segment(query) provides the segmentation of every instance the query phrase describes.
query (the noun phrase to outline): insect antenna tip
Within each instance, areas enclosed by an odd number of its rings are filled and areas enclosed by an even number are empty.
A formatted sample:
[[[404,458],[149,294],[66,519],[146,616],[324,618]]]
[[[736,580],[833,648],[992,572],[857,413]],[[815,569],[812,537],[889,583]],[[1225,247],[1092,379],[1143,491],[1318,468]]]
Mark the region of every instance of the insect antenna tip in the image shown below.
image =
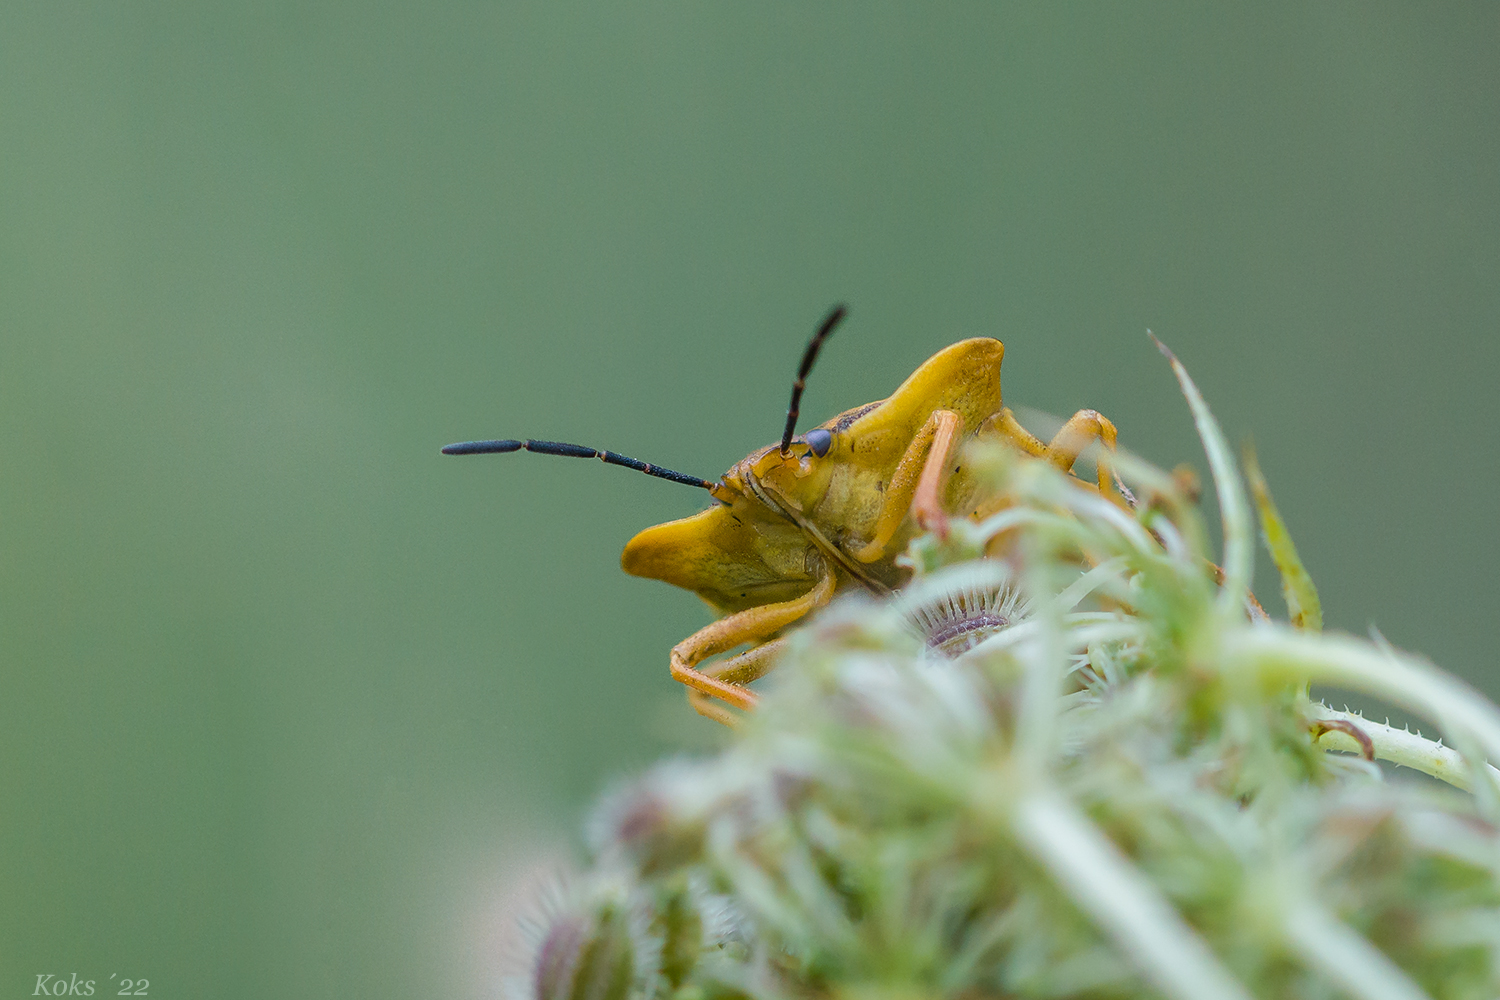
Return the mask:
[[[467,441],[450,444],[441,448],[441,453],[447,455],[464,455],[506,453],[520,450],[530,443],[511,439],[501,440]]]

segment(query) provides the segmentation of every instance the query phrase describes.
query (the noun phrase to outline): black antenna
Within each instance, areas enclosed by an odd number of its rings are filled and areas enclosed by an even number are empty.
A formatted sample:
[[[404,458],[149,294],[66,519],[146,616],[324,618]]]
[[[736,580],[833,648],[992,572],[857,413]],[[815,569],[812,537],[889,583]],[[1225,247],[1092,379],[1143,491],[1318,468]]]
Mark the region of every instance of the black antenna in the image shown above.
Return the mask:
[[[618,465],[677,483],[712,490],[716,484],[697,477],[666,469],[609,451],[602,451],[580,445],[551,441],[506,439],[455,443],[441,448],[442,453],[448,455],[463,455],[509,453],[523,450],[541,454],[586,458],[596,458],[608,464]]]
[[[787,455],[799,414],[800,400],[805,387],[805,381],[818,355],[823,343],[845,316],[848,310],[844,304],[838,304],[827,315],[805,350],[793,388],[785,427],[780,446],[780,454]]]

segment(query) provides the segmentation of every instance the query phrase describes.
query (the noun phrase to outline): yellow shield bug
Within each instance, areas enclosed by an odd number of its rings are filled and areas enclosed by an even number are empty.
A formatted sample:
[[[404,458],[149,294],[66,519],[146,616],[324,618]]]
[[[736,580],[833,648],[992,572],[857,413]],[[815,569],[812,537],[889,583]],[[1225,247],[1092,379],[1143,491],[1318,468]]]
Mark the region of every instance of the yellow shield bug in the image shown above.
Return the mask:
[[[1009,442],[1023,453],[1070,471],[1082,450],[1096,440],[1113,450],[1117,433],[1112,423],[1093,410],[1079,410],[1047,444],[1025,430],[1001,402],[1000,371],[1005,346],[991,337],[960,341],[931,356],[887,398],[849,410],[799,436],[794,437],[805,380],[822,346],[847,311],[840,304],[827,315],[803,353],[781,441],[750,453],[715,483],[603,450],[559,442],[511,439],[464,442],[442,448],[444,454],[536,453],[597,459],[709,491],[716,503],[697,515],[648,528],[631,539],[622,553],[622,569],[633,575],[661,580],[694,592],[723,617],[678,643],[670,652],[671,677],[686,685],[694,709],[728,725],[736,718],[724,705],[751,710],[758,697],[745,686],[771,668],[785,641],[780,633],[848,587],[884,594],[901,587],[909,574],[895,559],[919,530],[946,533],[949,516],[967,517],[978,513],[978,484],[959,465],[960,450],[968,441],[985,438]],[[751,649],[700,671],[701,662],[748,643]],[[1108,490],[1111,474],[1102,460],[1098,469],[1100,488]]]

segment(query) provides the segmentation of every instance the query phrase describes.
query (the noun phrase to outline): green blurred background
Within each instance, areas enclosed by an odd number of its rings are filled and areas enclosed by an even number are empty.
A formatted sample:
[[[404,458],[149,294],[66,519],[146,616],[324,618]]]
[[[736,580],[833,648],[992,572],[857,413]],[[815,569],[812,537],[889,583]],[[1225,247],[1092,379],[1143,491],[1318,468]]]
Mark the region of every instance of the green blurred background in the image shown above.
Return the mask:
[[[1006,399],[1057,414],[1092,405],[1115,419],[1128,446],[1161,463],[1202,462],[1184,403],[1144,332],[1149,326],[1184,358],[1233,439],[1251,435],[1336,628],[1383,632],[1499,695],[1494,653],[1500,280],[1500,11],[1494,3],[1175,5],[548,3],[377,4],[113,1],[0,7],[0,748],[0,995],[30,995],[37,974],[147,978],[156,997],[492,996],[510,886],[537,860],[568,853],[586,802],[611,780],[663,753],[713,740],[666,676],[666,649],[708,618],[693,596],[621,574],[617,554],[633,531],[703,506],[702,493],[591,463],[540,458],[441,459],[438,446],[465,437],[532,436],[581,441],[709,477],[776,436],[804,338],[835,299],[853,308],[812,379],[803,412],[810,421],[882,396],[939,346],[979,333],[1007,341]],[[1281,610],[1263,565],[1259,590]]]

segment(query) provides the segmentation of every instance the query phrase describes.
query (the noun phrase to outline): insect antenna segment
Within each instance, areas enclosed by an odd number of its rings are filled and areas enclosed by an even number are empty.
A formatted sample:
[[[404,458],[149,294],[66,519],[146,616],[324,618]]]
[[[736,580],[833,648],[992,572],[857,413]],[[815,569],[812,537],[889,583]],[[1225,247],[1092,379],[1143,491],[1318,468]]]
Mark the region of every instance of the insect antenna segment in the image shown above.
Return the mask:
[[[667,469],[613,452],[568,443],[526,439],[504,439],[461,442],[445,446],[440,450],[447,455],[463,455],[507,453],[525,450],[536,453],[568,457],[595,458],[607,463],[622,466],[659,478],[686,485],[712,490],[716,484],[701,478]]]
[[[800,402],[805,386],[805,381],[819,353],[824,342],[846,315],[847,309],[844,304],[837,304],[827,315],[805,350],[793,388],[785,427],[780,446],[781,455],[787,455],[799,414]]]

